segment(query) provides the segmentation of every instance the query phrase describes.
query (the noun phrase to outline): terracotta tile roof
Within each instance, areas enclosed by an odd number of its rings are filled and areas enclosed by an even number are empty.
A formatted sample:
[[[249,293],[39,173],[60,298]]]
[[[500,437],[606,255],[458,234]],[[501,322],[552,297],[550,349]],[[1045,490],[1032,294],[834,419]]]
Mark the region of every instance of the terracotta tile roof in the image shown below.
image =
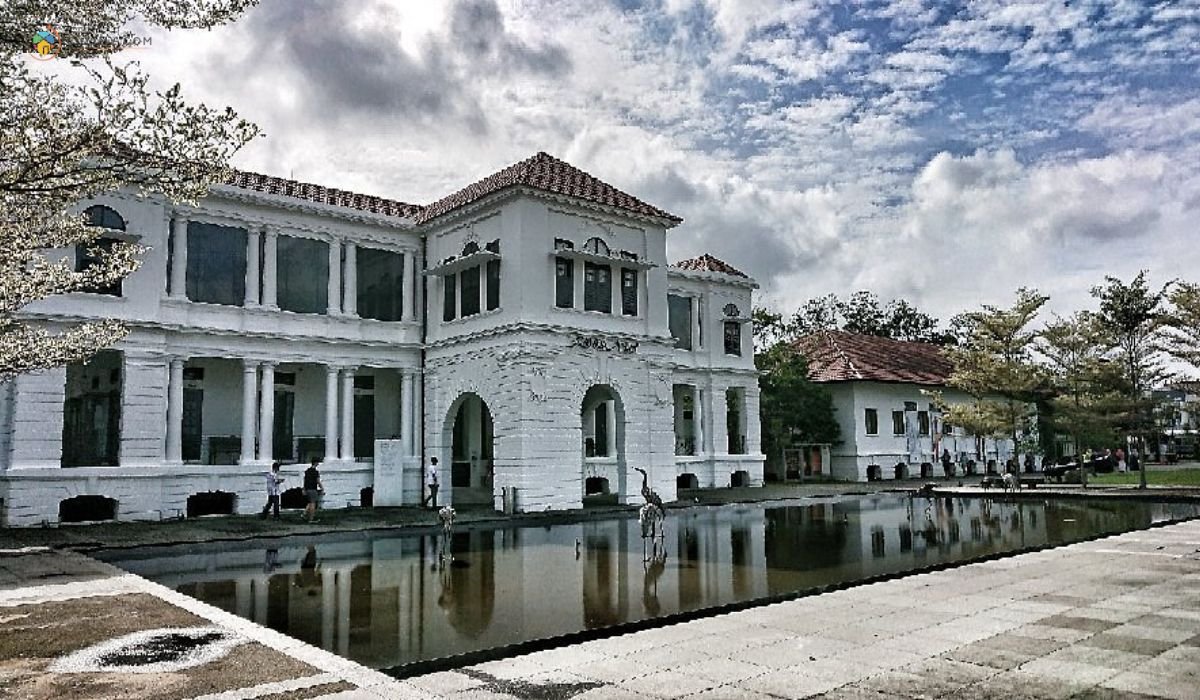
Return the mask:
[[[638,214],[668,220],[677,225],[682,219],[646,203],[606,183],[567,163],[542,152],[505,168],[423,208],[418,220],[425,222],[498,191],[515,186],[524,186],[618,208]]]
[[[386,216],[408,218],[415,218],[423,210],[421,206],[369,195],[355,193],[344,190],[251,172],[235,170],[225,183],[235,187],[273,195],[284,196],[322,204],[349,208]]]
[[[683,260],[673,264],[672,267],[683,270],[711,272],[716,272],[748,279],[749,276],[725,262],[708,254],[704,254],[697,257]]]
[[[939,346],[927,343],[894,340],[888,338],[837,331],[823,331],[799,339],[794,346],[807,357],[809,365],[809,378],[816,382],[834,382],[859,380],[940,386],[945,384],[953,370],[953,366]]]

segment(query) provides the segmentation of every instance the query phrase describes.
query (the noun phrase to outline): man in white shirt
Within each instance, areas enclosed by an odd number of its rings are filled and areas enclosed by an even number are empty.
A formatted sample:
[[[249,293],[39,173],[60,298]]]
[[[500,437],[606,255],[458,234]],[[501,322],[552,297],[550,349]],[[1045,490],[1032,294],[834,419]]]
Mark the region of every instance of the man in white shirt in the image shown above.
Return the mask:
[[[265,519],[269,512],[273,510],[273,515],[277,520],[280,516],[280,493],[281,485],[285,479],[279,472],[281,467],[281,462],[276,461],[272,463],[271,470],[265,473],[268,497],[267,502],[260,514],[260,518]]]
[[[428,496],[423,500],[422,505],[437,509],[437,495],[439,487],[438,474],[438,459],[435,457],[431,457],[429,466],[427,467],[425,481],[428,491]]]

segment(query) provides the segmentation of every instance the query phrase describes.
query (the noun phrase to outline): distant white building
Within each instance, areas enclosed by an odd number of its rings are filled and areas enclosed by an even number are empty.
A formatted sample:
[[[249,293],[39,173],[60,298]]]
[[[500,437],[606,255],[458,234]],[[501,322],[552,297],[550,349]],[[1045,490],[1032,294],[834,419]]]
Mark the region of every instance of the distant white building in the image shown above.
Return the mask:
[[[802,338],[796,345],[808,361],[809,378],[831,392],[842,442],[831,447],[830,473],[834,478],[859,481],[922,476],[922,464],[927,473],[941,475],[940,456],[948,450],[957,466],[974,460],[980,473],[991,459],[1002,465],[1012,454],[1011,440],[975,437],[958,426],[948,425],[926,391],[938,390],[949,404],[969,402],[970,396],[946,386],[953,367],[938,345],[836,331],[825,331]]]
[[[587,494],[613,493],[624,503],[640,502],[641,467],[664,500],[674,499],[678,484],[713,486],[762,483],[757,386],[749,324],[754,280],[709,255],[667,266],[666,235],[681,220],[542,152],[424,207],[241,171],[194,208],[118,192],[81,205],[106,238],[135,240],[149,249],[140,268],[115,288],[58,297],[27,307],[27,316],[51,325],[100,318],[120,318],[132,330],[125,340],[86,363],[20,377],[0,387],[0,494],[4,523],[22,525],[93,518],[146,519],[209,512],[254,513],[265,500],[262,473],[271,460],[283,460],[291,489],[309,458],[321,458],[327,506],[412,504],[421,501],[420,465],[431,456],[441,459],[442,501],[494,503],[512,488],[520,511],[578,508]],[[85,251],[63,251],[85,267]]]

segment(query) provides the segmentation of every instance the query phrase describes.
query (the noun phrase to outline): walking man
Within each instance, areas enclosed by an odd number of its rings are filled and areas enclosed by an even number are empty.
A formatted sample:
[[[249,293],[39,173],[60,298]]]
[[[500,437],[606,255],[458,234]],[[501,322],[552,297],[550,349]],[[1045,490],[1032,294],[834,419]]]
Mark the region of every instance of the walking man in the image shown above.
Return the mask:
[[[324,489],[320,477],[320,473],[317,467],[320,460],[317,458],[313,458],[311,465],[304,473],[304,482],[303,486],[307,501],[305,513],[308,522],[314,522],[319,501]]]
[[[428,496],[423,500],[422,505],[437,509],[437,496],[439,487],[438,474],[438,459],[432,456],[426,472],[426,485],[428,489]]]
[[[267,490],[267,501],[263,509],[260,514],[260,518],[265,519],[269,512],[273,511],[273,517],[278,520],[280,516],[280,489],[281,485],[284,481],[284,477],[280,474],[281,462],[277,461],[272,463],[270,471],[265,474]]]

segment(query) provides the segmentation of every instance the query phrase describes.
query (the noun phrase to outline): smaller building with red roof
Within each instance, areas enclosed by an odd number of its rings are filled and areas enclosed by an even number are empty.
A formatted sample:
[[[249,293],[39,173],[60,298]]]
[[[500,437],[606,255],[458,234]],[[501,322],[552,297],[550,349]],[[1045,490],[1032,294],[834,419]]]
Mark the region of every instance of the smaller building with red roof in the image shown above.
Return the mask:
[[[956,474],[963,474],[969,462],[974,462],[976,472],[985,469],[989,459],[1001,464],[1012,454],[1011,441],[979,438],[945,422],[930,393],[937,391],[950,404],[968,402],[971,398],[947,385],[955,367],[941,346],[834,330],[826,330],[800,338],[794,345],[807,359],[809,379],[830,390],[843,441],[831,448],[831,474],[834,478],[859,481],[943,475],[942,456],[948,452]]]

